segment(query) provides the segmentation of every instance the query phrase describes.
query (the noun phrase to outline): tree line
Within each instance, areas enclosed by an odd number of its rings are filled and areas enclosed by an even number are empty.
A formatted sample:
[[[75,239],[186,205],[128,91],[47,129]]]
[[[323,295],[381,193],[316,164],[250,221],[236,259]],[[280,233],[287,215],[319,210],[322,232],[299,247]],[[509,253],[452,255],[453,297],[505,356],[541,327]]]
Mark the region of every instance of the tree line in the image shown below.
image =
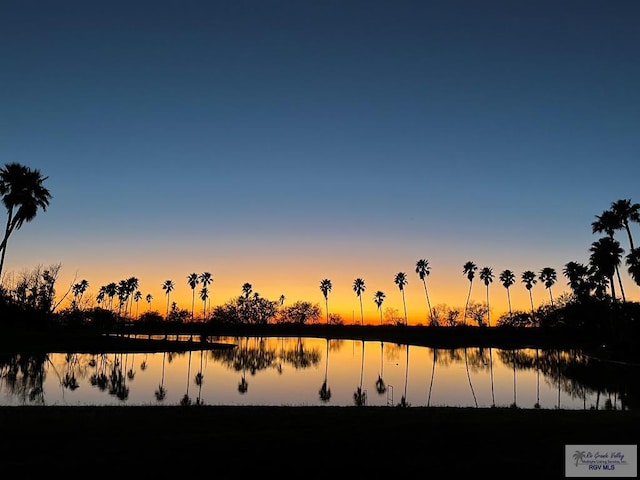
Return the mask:
[[[552,288],[558,280],[558,273],[553,267],[544,267],[538,273],[528,269],[520,274],[519,279],[529,292],[530,312],[513,311],[510,290],[519,278],[514,271],[507,269],[499,272],[498,279],[506,291],[509,311],[493,323],[498,326],[539,326],[541,321],[559,308],[590,305],[595,301],[611,307],[628,303],[620,273],[624,266],[636,285],[640,287],[640,248],[634,246],[630,224],[640,222],[640,205],[627,198],[611,202],[610,208],[597,215],[591,225],[592,233],[604,235],[590,245],[588,264],[569,260],[561,270],[572,293],[567,298],[553,299]],[[277,300],[268,300],[253,291],[250,282],[241,286],[242,293],[223,304],[212,308],[210,302],[213,275],[209,272],[187,274],[186,282],[192,291],[191,310],[180,309],[170,298],[177,284],[169,278],[160,286],[167,296],[164,317],[151,309],[153,295],[140,292],[138,278],[132,277],[100,286],[94,299],[85,298],[90,283],[85,279],[73,284],[61,298],[71,297],[70,306],[62,311],[66,316],[85,319],[92,315],[113,316],[124,319],[190,321],[196,321],[196,293],[203,308],[197,318],[202,321],[253,323],[268,323],[274,321],[285,321],[298,323],[319,322],[322,315],[319,305],[308,302],[297,302],[289,307],[284,305],[284,294]],[[45,269],[39,267],[21,277],[12,285],[6,285],[2,272],[10,236],[37,216],[38,211],[46,211],[52,196],[44,184],[47,179],[40,171],[17,163],[8,163],[0,171],[0,193],[7,215],[0,251],[0,309],[17,311],[24,310],[53,315],[62,300],[56,301],[55,284],[61,265],[53,265]],[[424,287],[428,325],[466,325],[469,319],[479,326],[491,326],[490,287],[495,279],[493,268],[488,266],[480,268],[472,261],[464,262],[461,273],[467,278],[469,285],[463,311],[443,305],[432,305],[427,284],[431,269],[428,259],[422,258],[415,263],[415,271]],[[391,309],[387,309],[386,323],[408,325],[405,290],[409,280],[406,272],[400,271],[392,279],[402,295],[403,316],[399,318]],[[329,312],[329,295],[333,287],[330,279],[325,278],[320,281],[320,289],[325,301],[325,320],[327,324],[344,322],[340,316]],[[549,304],[535,308],[532,293],[533,286],[540,281],[549,292]],[[366,290],[364,278],[356,278],[351,286],[360,304],[360,323],[364,325],[363,295]],[[481,304],[470,300],[476,274],[485,287],[486,300]],[[384,323],[382,306],[386,297],[385,291],[377,290],[372,296],[380,315],[380,324]],[[625,234],[630,248],[627,254],[616,237],[619,232]],[[146,313],[139,314],[139,302],[144,298],[148,305]],[[95,299],[97,307],[90,306]]]

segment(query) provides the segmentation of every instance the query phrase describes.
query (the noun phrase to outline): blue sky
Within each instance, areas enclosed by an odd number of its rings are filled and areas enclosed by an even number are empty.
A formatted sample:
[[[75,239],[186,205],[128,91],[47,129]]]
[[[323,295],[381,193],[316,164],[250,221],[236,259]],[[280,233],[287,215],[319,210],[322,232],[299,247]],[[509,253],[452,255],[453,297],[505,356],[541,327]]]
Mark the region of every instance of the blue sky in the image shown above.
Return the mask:
[[[424,292],[414,269],[417,259],[427,258],[432,268],[428,281],[433,303],[463,306],[468,285],[461,266],[468,260],[493,268],[496,278],[492,293],[495,312],[506,309],[506,296],[496,277],[505,267],[519,272],[551,266],[560,272],[567,261],[588,261],[592,221],[614,201],[625,197],[639,202],[640,121],[640,4],[634,1],[483,1],[248,1],[58,2],[10,0],[0,4],[0,162],[16,162],[40,169],[53,196],[49,210],[11,236],[5,270],[15,272],[41,264],[63,263],[60,290],[75,279],[87,278],[94,293],[100,285],[132,276],[162,304],[164,278],[176,281],[176,298],[191,299],[186,277],[190,272],[211,271],[215,304],[229,299],[248,281],[264,296],[324,302],[318,286],[322,277],[333,280],[332,301],[347,316],[358,303],[350,284],[357,276],[366,279],[367,315],[377,315],[371,298],[377,289],[387,292],[386,306],[403,308],[393,277],[398,270],[408,272],[407,303],[417,322],[424,314]],[[529,300],[522,286],[512,296],[525,309]],[[638,288],[626,277],[627,297],[638,298]],[[484,302],[484,287],[477,283],[472,297]],[[536,286],[537,304],[548,298],[542,286]],[[557,293],[567,285],[560,274]]]

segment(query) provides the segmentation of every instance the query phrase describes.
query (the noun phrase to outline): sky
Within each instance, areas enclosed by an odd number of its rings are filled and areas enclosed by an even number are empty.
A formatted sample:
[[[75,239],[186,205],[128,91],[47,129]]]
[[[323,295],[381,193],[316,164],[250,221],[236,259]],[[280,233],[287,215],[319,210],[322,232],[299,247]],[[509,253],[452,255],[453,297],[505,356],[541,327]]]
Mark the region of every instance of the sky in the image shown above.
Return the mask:
[[[569,290],[561,270],[568,261],[588,262],[590,245],[601,237],[592,233],[591,223],[617,199],[639,202],[640,144],[640,4],[636,1],[358,1],[217,0],[65,1],[4,0],[0,7],[0,164],[15,162],[40,170],[52,195],[49,207],[10,237],[3,273],[7,279],[38,266],[61,264],[58,293],[84,278],[90,283],[86,295],[95,295],[101,285],[135,276],[143,295],[153,295],[152,309],[165,313],[167,298],[160,285],[169,278],[177,285],[169,298],[190,311],[192,294],[186,278],[191,273],[211,272],[211,305],[220,305],[241,294],[244,282],[265,298],[315,302],[326,312],[319,281],[330,278],[329,312],[342,315],[346,323],[361,320],[359,299],[352,288],[355,278],[364,279],[363,310],[366,324],[380,321],[373,296],[379,289],[387,295],[382,307],[404,311],[402,293],[393,280],[398,271],[406,273],[405,299],[409,325],[426,322],[426,296],[415,266],[419,259],[429,260],[430,273],[426,280],[431,304],[463,308],[471,286],[470,301],[486,302],[487,289],[477,276],[471,285],[462,269],[467,260],[493,269],[495,280],[488,288],[492,319],[508,310],[507,295],[498,278],[503,269],[513,270],[519,280],[510,290],[513,309],[529,310],[531,298],[519,279],[522,271],[552,267],[558,272],[553,298]],[[627,300],[640,300],[640,289],[624,271],[623,279]],[[531,292],[535,306],[550,302],[549,291],[539,282]],[[620,234],[620,245],[628,252],[628,240]]]

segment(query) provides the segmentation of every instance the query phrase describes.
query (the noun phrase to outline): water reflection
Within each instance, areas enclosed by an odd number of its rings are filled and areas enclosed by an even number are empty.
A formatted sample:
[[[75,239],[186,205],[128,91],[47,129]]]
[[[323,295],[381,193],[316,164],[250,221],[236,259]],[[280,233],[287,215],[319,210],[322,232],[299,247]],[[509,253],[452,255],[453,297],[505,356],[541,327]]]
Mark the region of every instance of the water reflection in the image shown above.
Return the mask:
[[[154,353],[52,354],[45,355],[15,354],[0,356],[0,405],[206,405],[330,405],[339,406],[390,405],[403,407],[418,406],[441,406],[594,409],[637,409],[637,393],[634,380],[638,367],[603,362],[586,356],[577,350],[566,350],[473,348],[441,349],[374,341],[319,339],[313,338],[225,337],[213,341],[236,344],[233,349]],[[401,393],[399,401],[394,400],[394,390]],[[367,395],[370,388],[375,388],[375,396]]]

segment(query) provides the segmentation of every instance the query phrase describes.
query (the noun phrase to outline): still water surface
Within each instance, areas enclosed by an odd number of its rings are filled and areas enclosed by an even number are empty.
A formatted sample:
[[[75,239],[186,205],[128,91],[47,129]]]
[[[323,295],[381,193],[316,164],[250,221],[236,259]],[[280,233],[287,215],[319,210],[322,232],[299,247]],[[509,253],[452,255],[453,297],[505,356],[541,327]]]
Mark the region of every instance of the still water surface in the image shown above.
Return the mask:
[[[236,348],[228,350],[211,350],[171,353],[48,354],[39,364],[25,365],[27,358],[18,359],[14,365],[0,364],[0,405],[199,405],[348,406],[358,405],[381,406],[425,406],[551,408],[574,409],[607,408],[623,408],[617,393],[586,386],[562,375],[569,363],[580,365],[583,361],[580,352],[530,349],[507,350],[482,348],[437,349],[375,341],[261,337],[218,337],[213,341],[236,344]]]

